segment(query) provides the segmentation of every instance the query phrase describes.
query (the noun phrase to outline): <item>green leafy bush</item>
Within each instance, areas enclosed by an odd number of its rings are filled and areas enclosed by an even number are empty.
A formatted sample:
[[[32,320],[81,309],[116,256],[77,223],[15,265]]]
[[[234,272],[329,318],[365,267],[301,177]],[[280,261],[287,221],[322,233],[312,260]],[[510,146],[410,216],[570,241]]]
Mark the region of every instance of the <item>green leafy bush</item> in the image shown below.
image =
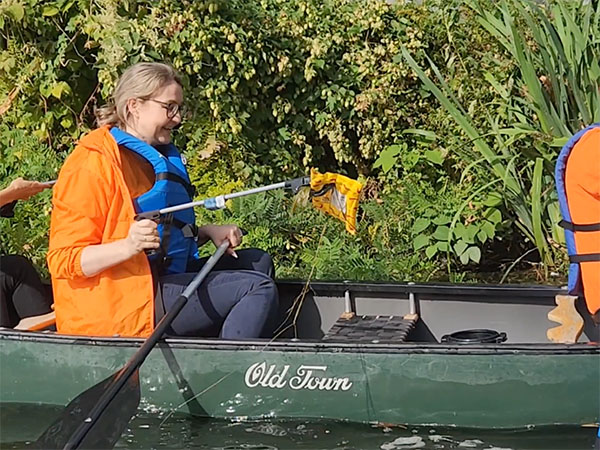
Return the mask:
[[[187,157],[190,174],[201,198],[290,178],[307,172],[309,166],[368,179],[357,237],[346,236],[325,217],[297,206],[292,215],[287,198],[267,197],[232,204],[232,210],[218,213],[199,212],[199,221],[239,221],[252,231],[246,241],[275,253],[280,275],[303,277],[313,270],[316,276],[331,278],[413,279],[452,278],[485,264],[501,239],[511,250],[502,249],[507,264],[539,242],[539,235],[531,232],[539,223],[528,223],[522,205],[506,200],[506,183],[496,168],[513,165],[511,148],[522,149],[515,176],[530,199],[549,190],[548,170],[557,147],[551,147],[554,137],[530,124],[529,105],[514,49],[497,36],[510,16],[503,7],[459,0],[391,3],[374,0],[181,0],[173,1],[127,0],[4,0],[0,6],[0,142],[14,142],[3,149],[3,156],[27,148],[22,164],[35,166],[37,155],[47,155],[46,172],[32,170],[30,178],[54,177],[56,168],[80,136],[93,127],[93,108],[105,102],[122,70],[137,61],[168,61],[182,73],[189,113],[174,141]],[[33,204],[21,206],[21,220],[32,225],[28,237],[38,250],[34,259],[41,265],[48,220],[34,213]],[[424,78],[438,80],[450,101],[479,133],[471,133],[451,110],[439,107],[439,97]],[[557,242],[559,237],[551,222],[556,217],[555,200],[548,193],[534,208],[544,212],[543,226]],[[23,169],[8,156],[0,161],[4,185]],[[7,247],[23,253],[26,240],[5,224]],[[533,54],[531,64],[537,68],[541,59]],[[484,143],[493,153],[481,153]],[[578,77],[568,74],[569,86]],[[589,23],[598,23],[594,12]],[[527,121],[527,132],[518,132]]]

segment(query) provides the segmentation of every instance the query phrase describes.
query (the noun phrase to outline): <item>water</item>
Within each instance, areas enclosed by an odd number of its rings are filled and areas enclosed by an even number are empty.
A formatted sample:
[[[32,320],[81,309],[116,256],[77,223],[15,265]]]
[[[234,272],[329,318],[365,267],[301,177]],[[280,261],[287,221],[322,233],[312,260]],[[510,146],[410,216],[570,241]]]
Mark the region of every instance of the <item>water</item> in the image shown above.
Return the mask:
[[[501,431],[427,427],[392,428],[327,421],[291,421],[235,422],[194,418],[186,416],[171,416],[165,420],[161,416],[143,413],[132,420],[115,448],[122,449],[199,449],[222,450],[281,450],[288,449],[333,450],[389,450],[422,449],[448,450],[452,449],[521,450],[529,449],[552,450],[587,450],[593,448],[596,432],[596,428],[564,427],[545,427],[526,430]],[[0,448],[5,449],[23,449],[32,448],[32,443],[62,410],[58,408],[9,404],[0,406]]]

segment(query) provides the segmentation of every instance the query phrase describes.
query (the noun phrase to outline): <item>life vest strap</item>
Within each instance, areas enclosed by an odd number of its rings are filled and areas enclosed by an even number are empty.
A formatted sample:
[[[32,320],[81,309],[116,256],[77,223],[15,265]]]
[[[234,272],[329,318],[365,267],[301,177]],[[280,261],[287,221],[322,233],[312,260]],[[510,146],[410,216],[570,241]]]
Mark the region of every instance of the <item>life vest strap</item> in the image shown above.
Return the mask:
[[[167,172],[156,173],[156,181],[165,180],[175,182],[181,184],[185,188],[189,195],[192,200],[195,195],[195,190],[194,186],[189,183],[183,178],[173,173]]]
[[[163,230],[160,245],[160,256],[158,262],[158,268],[161,273],[168,265],[168,260],[167,262],[169,244],[171,232],[171,226],[174,218],[172,212],[164,215],[161,219],[161,223],[163,226]]]
[[[574,224],[570,222],[565,220],[561,220],[558,225],[563,228],[572,231],[591,232],[596,231],[600,231],[600,223],[584,224]]]
[[[168,213],[161,217],[160,222],[163,226],[163,230],[160,248],[159,251],[160,256],[159,257],[156,268],[159,274],[162,274],[166,268],[170,265],[172,258],[168,256],[167,251],[171,235],[171,227],[174,226],[180,229],[184,237],[196,240],[198,235],[198,227],[194,224],[186,223],[174,217],[173,213]]]
[[[595,253],[591,254],[584,254],[570,255],[569,258],[571,263],[591,262],[600,261],[600,253]]]
[[[196,239],[198,232],[198,227],[194,224],[189,224],[175,218],[173,218],[171,224],[175,226],[181,230],[184,237],[188,238],[192,238]]]

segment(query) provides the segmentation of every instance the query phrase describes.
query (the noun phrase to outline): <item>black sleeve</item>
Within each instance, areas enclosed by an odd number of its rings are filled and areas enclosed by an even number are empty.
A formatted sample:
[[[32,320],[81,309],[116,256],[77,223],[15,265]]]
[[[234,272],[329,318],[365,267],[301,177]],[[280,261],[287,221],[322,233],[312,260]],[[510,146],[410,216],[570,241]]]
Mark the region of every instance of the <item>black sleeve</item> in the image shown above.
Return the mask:
[[[10,218],[14,217],[14,208],[17,202],[17,200],[16,200],[12,202],[4,205],[5,206],[0,207],[0,217],[3,217]]]

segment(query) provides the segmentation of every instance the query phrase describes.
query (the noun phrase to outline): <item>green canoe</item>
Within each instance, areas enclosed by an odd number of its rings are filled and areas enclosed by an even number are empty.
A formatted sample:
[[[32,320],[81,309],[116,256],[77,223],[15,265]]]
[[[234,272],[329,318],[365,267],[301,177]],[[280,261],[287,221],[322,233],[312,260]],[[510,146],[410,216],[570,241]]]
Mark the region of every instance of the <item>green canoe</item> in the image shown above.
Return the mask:
[[[142,409],[148,412],[186,413],[235,420],[278,418],[340,419],[354,422],[494,428],[515,428],[533,425],[563,424],[580,425],[598,423],[600,407],[600,348],[594,324],[588,324],[578,343],[569,345],[548,342],[545,331],[557,325],[546,318],[560,289],[545,286],[437,285],[331,282],[280,282],[282,329],[276,340],[236,341],[200,338],[169,338],[155,348],[141,368]],[[118,370],[139,347],[141,339],[62,336],[50,331],[37,332],[0,329],[0,402],[65,405],[75,396]],[[488,331],[457,333],[476,329]]]

